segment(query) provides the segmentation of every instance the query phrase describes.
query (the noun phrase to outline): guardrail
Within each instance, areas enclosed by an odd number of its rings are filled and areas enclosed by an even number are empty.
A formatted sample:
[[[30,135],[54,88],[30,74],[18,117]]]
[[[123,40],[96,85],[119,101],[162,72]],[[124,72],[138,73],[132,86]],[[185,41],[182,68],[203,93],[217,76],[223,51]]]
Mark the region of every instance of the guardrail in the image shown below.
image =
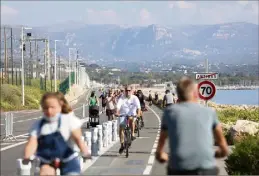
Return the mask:
[[[5,128],[5,136],[2,140],[4,141],[9,140],[16,140],[16,139],[13,134],[13,122],[14,116],[13,118],[13,113],[7,112],[5,114],[4,124]]]
[[[96,127],[92,128],[88,131],[84,132],[82,138],[87,146],[92,157],[96,157],[100,155],[104,150],[104,149],[108,149],[114,143],[118,141],[118,133],[117,135],[118,129],[118,120],[115,120],[111,121],[105,122],[101,125],[97,125]],[[39,160],[35,158],[32,163],[28,164],[29,165],[24,165],[21,158],[20,158],[18,159],[17,160],[17,174],[20,175],[32,175],[39,174],[40,169],[39,166]],[[89,161],[84,162],[82,157],[80,156],[79,158],[81,167],[81,171],[84,171],[84,164]]]

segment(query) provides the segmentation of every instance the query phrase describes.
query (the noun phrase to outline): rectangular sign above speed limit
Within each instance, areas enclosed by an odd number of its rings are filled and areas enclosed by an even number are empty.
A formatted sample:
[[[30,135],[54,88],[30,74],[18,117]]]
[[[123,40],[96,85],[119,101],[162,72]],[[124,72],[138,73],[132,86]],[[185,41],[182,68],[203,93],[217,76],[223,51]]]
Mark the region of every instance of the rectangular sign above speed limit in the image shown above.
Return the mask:
[[[218,73],[198,73],[195,75],[196,79],[197,80],[214,80],[218,79]]]

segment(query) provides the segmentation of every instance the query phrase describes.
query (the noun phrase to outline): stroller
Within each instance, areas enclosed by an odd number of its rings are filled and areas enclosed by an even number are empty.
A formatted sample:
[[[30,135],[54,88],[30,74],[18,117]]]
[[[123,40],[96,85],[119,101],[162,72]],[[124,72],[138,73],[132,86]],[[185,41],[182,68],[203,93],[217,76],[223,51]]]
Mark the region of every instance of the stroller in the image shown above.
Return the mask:
[[[89,126],[93,127],[97,127],[95,126],[100,124],[99,111],[99,106],[96,105],[94,106],[89,107],[89,121],[87,123],[87,128],[91,127]]]

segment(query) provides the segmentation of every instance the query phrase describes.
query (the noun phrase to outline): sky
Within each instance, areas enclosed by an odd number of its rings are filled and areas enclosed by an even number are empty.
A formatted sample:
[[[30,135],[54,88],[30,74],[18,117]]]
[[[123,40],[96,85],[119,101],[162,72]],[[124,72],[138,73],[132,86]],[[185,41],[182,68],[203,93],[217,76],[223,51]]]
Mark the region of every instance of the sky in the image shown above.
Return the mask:
[[[88,24],[114,24],[132,26],[143,26],[152,24],[165,25],[208,24],[214,24],[232,22],[248,22],[258,24],[258,1],[122,1],[116,0],[118,1],[1,1],[1,24],[37,26],[43,26],[57,24],[65,22],[72,21]]]

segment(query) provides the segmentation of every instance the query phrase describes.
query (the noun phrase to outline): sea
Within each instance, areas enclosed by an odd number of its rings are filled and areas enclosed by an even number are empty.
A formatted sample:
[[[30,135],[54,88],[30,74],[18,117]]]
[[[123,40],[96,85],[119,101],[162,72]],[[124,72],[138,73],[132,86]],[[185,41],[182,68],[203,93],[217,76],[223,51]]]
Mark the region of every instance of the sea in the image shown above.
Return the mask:
[[[259,89],[254,89],[256,90],[218,90],[217,89],[216,94],[213,99],[210,100],[218,104],[222,104],[237,105],[259,105]]]

